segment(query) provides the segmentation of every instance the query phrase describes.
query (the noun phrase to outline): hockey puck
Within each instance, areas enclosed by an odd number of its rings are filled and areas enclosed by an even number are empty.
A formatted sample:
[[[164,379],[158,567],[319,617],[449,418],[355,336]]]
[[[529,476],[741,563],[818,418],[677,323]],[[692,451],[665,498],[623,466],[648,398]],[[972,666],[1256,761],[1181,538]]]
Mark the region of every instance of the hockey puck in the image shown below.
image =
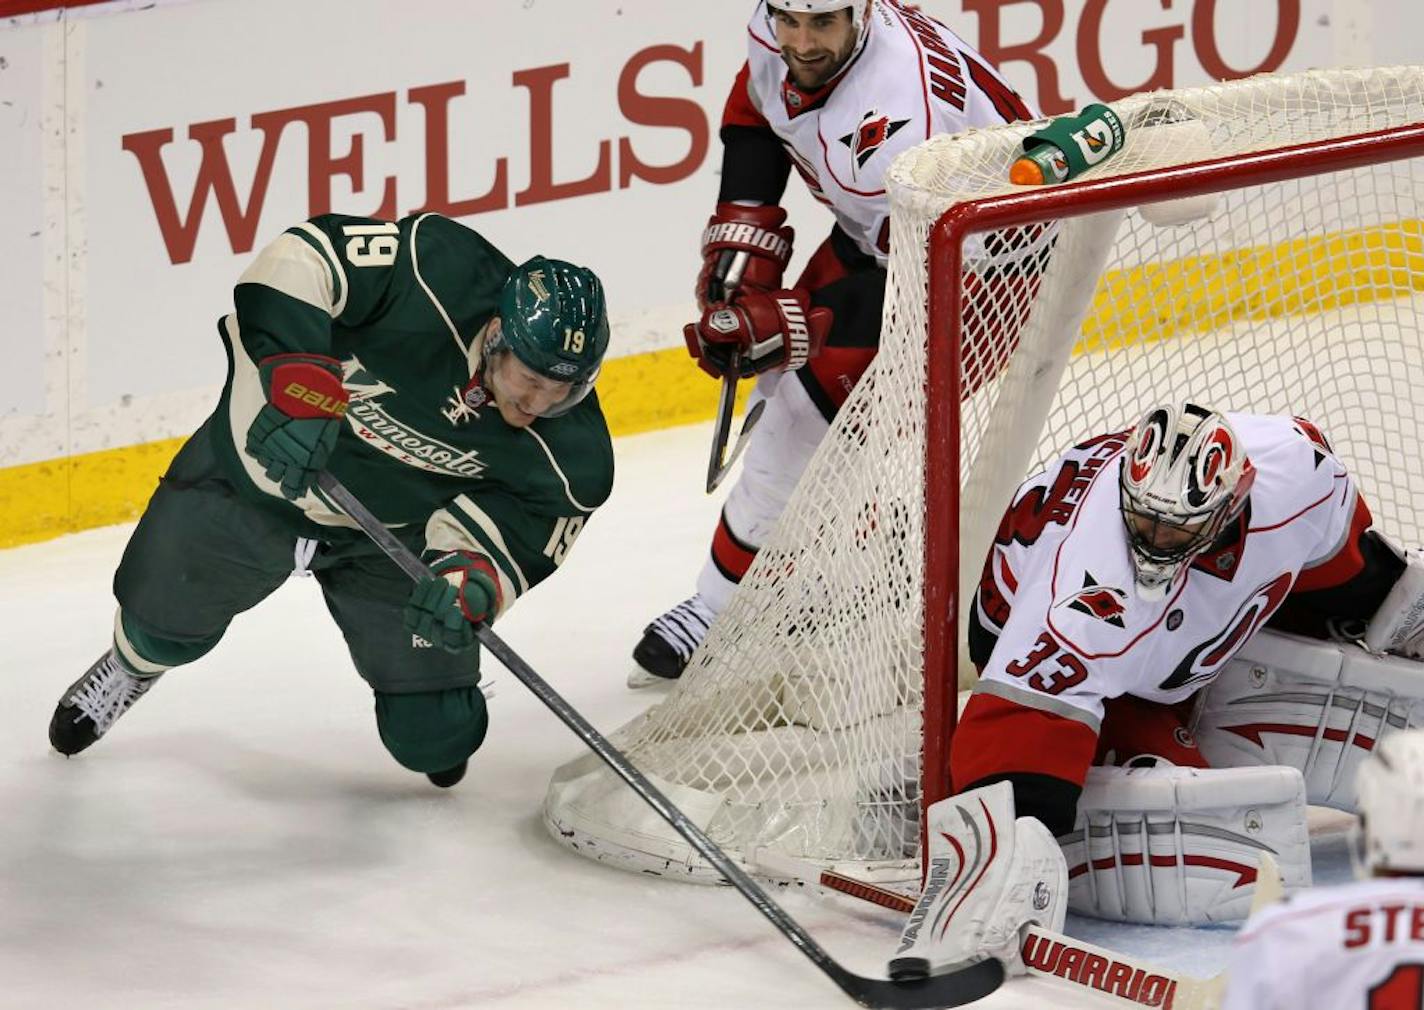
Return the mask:
[[[888,971],[890,980],[899,983],[922,981],[930,976],[930,964],[927,958],[915,957],[902,957],[889,960]]]

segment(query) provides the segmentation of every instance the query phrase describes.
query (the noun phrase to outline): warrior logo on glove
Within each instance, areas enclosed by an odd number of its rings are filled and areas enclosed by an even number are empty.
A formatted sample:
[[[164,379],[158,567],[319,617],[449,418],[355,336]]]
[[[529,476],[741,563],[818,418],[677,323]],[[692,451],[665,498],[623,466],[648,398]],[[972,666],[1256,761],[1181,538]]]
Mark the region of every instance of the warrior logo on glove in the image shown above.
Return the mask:
[[[820,351],[831,325],[832,312],[824,307],[809,308],[809,295],[802,289],[787,289],[770,293],[754,292],[742,294],[734,303],[709,307],[698,322],[685,326],[684,333],[689,351],[703,369],[715,376],[734,374],[744,378],[769,371],[793,371],[803,366]]]

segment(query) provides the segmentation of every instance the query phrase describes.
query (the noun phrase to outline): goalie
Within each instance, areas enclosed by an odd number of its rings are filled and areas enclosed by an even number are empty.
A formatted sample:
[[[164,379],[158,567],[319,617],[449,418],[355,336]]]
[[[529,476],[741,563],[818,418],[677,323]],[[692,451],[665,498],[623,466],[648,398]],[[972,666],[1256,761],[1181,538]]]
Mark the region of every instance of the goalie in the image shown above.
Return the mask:
[[[1302,418],[1216,412],[1188,403],[1156,405],[1128,432],[1105,434],[1076,446],[1020,486],[996,533],[971,607],[970,654],[982,674],[954,736],[949,770],[956,795],[930,808],[929,883],[901,941],[901,973],[925,970],[989,951],[1015,966],[1018,928],[1030,920],[1057,929],[1065,896],[1072,910],[1119,921],[1189,925],[1245,917],[1260,852],[1273,853],[1289,886],[1310,883],[1306,801],[1353,807],[1353,767],[1382,736],[1424,722],[1424,672],[1416,663],[1424,636],[1424,554],[1402,553],[1372,529],[1370,510],[1320,430]],[[942,868],[949,879],[983,880],[995,886],[932,886]],[[1359,643],[1332,641],[1330,631],[1355,627]]]

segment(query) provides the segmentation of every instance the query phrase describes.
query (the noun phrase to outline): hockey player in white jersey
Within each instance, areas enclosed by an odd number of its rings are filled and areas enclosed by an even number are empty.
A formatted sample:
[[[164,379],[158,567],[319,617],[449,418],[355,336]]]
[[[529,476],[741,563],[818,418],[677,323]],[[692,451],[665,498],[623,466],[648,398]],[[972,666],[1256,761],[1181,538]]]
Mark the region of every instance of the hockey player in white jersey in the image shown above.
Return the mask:
[[[1233,659],[1268,622],[1322,635],[1333,619],[1367,624],[1364,640],[1416,658],[1424,632],[1420,553],[1401,554],[1371,528],[1370,509],[1321,432],[1307,420],[1285,416],[1223,414],[1190,403],[1156,405],[1129,431],[1102,435],[1075,447],[1021,485],[1000,524],[971,607],[969,649],[982,675],[953,736],[950,773],[956,794],[929,809],[929,881],[902,939],[897,967],[912,974],[990,951],[1016,969],[1018,928],[1030,920],[1055,929],[1064,908],[1121,921],[1182,925],[1245,918],[1262,850],[1276,857],[1289,889],[1311,881],[1302,770],[1246,756],[1236,767],[1209,767],[1188,728],[1193,696],[1218,677],[1240,677],[1266,687],[1259,701],[1283,706],[1315,693],[1326,711],[1342,707],[1358,724],[1367,707],[1355,687],[1338,681],[1340,665],[1364,664],[1391,717],[1369,725],[1371,745],[1406,726],[1424,722],[1424,667],[1343,644],[1280,635],[1286,659],[1311,659],[1275,669],[1265,660],[1241,674]],[[1320,723],[1316,752],[1347,749],[1356,736]],[[1336,656],[1336,673],[1327,675],[1312,647]]]
[[[1420,1010],[1424,1005],[1424,731],[1412,730],[1387,737],[1361,765],[1357,785],[1360,822],[1355,834],[1357,874],[1369,878],[1354,884],[1311,891],[1266,908],[1250,919],[1238,936],[1229,961],[1227,994],[1221,1010]]]
[[[748,569],[832,419],[871,361],[878,347],[889,241],[889,205],[882,177],[896,155],[933,135],[1033,118],[1035,114],[983,57],[945,26],[899,0],[760,0],[748,22],[748,57],[731,89],[722,119],[723,162],[717,206],[702,236],[703,265],[695,287],[701,318],[687,329],[689,348],[706,372],[721,376],[738,353],[743,376],[760,375],[754,395],[767,400],[761,420],[750,436],[742,473],[728,497],[694,596],[652,621],[633,653],[640,670],[630,684],[677,677]],[[831,210],[836,222],[794,285],[785,288],[782,275],[791,257],[793,233],[779,204],[793,167],[816,198]],[[737,253],[747,254],[740,276],[727,275]]]
[[[1014,782],[1022,813],[1029,810],[1059,836],[1072,829],[1076,804],[1088,768],[1111,750],[1122,759],[1149,753],[1186,766],[1206,764],[1185,730],[1192,698],[1269,618],[1324,625],[1326,618],[1371,617],[1405,566],[1400,556],[1372,531],[1370,510],[1319,430],[1308,421],[1289,417],[1216,413],[1191,403],[1154,406],[1130,431],[1102,435],[1073,448],[1021,486],[1000,524],[971,607],[970,652],[982,675],[955,735],[950,767],[957,790],[1005,777]]]

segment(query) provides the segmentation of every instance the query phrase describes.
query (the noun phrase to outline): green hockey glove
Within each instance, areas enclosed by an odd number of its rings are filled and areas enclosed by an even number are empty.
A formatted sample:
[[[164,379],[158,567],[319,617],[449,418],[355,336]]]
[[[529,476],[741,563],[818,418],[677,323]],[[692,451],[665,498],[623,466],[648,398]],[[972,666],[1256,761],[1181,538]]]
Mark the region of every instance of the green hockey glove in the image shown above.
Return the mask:
[[[342,369],[338,360],[320,355],[286,354],[269,357],[259,363],[259,371],[268,399],[248,429],[245,449],[264,469],[268,478],[279,484],[282,494],[290,500],[305,495],[331,456],[348,403],[348,396],[342,385]]]
[[[404,623],[407,630],[432,644],[453,652],[469,649],[475,642],[474,624],[492,622],[501,605],[497,574],[491,561],[482,555],[461,551],[426,556],[435,577],[423,580],[415,586],[404,609]]]

